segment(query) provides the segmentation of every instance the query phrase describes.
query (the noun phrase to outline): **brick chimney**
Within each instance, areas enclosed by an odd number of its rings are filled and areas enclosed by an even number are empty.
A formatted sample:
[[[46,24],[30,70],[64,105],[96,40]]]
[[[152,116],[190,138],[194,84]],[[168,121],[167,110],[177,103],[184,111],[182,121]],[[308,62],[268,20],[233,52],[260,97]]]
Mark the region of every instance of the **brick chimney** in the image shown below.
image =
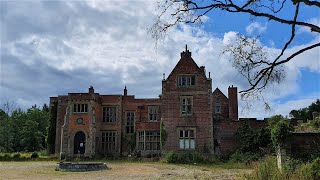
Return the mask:
[[[230,85],[228,89],[229,107],[229,118],[232,120],[238,120],[238,106],[237,87],[233,87],[233,84],[230,88]]]
[[[94,89],[91,85],[89,88],[89,93],[92,94],[94,93]]]
[[[181,58],[186,57],[191,57],[191,53],[188,49],[186,44],[186,48],[185,51],[181,52]]]
[[[205,68],[205,66],[201,66],[200,68],[203,74],[206,75]]]
[[[127,96],[127,89],[125,85],[124,92],[124,96]]]

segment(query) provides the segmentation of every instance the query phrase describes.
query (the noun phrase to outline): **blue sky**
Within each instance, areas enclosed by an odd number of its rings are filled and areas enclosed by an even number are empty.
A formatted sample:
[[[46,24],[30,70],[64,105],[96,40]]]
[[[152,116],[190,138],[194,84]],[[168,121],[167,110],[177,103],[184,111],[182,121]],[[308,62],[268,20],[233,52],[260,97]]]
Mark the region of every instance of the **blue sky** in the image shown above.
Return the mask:
[[[164,39],[159,42],[157,49],[153,40],[146,30],[156,21],[156,1],[131,0],[127,1],[82,1],[0,1],[1,59],[0,70],[0,102],[12,101],[24,109],[36,104],[41,105],[48,102],[50,96],[64,95],[70,92],[86,92],[91,84],[99,94],[121,94],[125,84],[128,88],[129,94],[133,94],[140,98],[158,97],[161,92],[162,73],[169,74],[179,59],[180,53],[187,43],[197,64],[206,66],[207,72],[211,72],[211,76],[213,80],[213,90],[217,87],[226,94],[228,85],[236,85],[240,91],[248,87],[246,82],[232,66],[230,57],[226,57],[221,53],[227,40],[232,40],[237,32],[252,36],[260,36],[260,41],[271,54],[276,54],[290,36],[291,27],[263,19],[251,17],[245,14],[235,14],[218,11],[209,13],[204,24],[195,26],[183,25],[178,28],[172,28]],[[261,101],[249,101],[253,108],[247,110],[243,101],[239,102],[240,117],[255,117],[262,118],[277,114],[287,115],[290,110],[305,107],[320,97],[320,52],[319,47],[297,57],[285,65],[286,79],[279,85],[271,85],[263,94],[264,98],[271,104],[272,110],[268,112],[264,111]],[[305,28],[297,27],[297,37],[287,51],[292,52],[313,42],[319,42],[319,35],[311,32]],[[298,19],[320,25],[320,15],[316,8],[302,7]],[[292,18],[293,8],[289,0],[280,16],[286,18]]]

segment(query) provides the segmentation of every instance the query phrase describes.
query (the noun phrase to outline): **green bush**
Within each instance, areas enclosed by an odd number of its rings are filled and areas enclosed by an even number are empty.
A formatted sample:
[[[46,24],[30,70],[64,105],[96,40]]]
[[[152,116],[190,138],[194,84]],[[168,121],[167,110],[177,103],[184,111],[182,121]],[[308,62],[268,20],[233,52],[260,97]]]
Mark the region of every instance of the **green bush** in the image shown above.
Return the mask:
[[[19,153],[17,153],[13,155],[13,159],[16,160],[20,160],[21,156]]]
[[[307,163],[301,166],[301,168],[299,170],[297,175],[299,179],[306,180],[319,180],[320,178],[320,158],[316,158],[316,159],[309,163]]]
[[[48,152],[45,148],[44,150],[38,151],[39,156],[48,156]]]
[[[200,153],[196,152],[170,152],[166,154],[165,159],[167,163],[173,163],[186,164],[203,163],[210,163],[214,161],[216,161],[219,159],[215,156],[206,156]]]
[[[242,162],[247,164],[248,163],[253,161],[257,161],[260,157],[260,155],[258,154],[248,153],[250,152],[244,153],[240,151],[236,151],[235,153],[231,155],[229,161],[232,162]]]
[[[40,157],[38,156],[40,155],[36,152],[33,152],[31,155],[31,157],[32,159]]]
[[[285,173],[289,174],[292,173],[299,168],[302,164],[303,163],[299,160],[291,158],[288,158],[283,165],[283,169]]]
[[[274,125],[271,130],[271,137],[273,144],[273,145],[276,150],[278,146],[283,144],[288,136],[290,131],[292,130],[292,128],[289,123],[286,119],[282,119]]]
[[[315,128],[319,128],[320,130],[320,118],[316,118],[316,119],[310,121],[311,126]]]
[[[277,166],[277,162],[275,157],[269,156],[265,158],[265,159],[255,166],[253,172],[250,174],[246,174],[244,175],[244,179],[253,180],[275,180],[286,179],[285,175],[280,173],[280,172]]]

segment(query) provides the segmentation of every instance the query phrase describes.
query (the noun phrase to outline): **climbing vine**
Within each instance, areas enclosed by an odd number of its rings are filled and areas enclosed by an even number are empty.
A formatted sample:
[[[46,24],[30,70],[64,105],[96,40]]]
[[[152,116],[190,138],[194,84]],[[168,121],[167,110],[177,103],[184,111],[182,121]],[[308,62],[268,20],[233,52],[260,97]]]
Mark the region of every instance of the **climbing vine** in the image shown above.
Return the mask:
[[[164,146],[167,139],[167,134],[163,120],[161,120],[160,127],[160,146],[163,147]]]

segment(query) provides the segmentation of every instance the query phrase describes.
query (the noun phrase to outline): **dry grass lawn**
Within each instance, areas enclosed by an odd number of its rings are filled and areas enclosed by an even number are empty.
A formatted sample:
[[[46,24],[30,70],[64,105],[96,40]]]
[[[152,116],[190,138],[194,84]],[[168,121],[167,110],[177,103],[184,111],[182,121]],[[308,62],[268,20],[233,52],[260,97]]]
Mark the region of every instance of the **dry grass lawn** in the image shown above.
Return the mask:
[[[227,169],[216,166],[194,165],[177,165],[161,163],[137,162],[138,163],[126,162],[107,162],[107,164],[111,169],[102,171],[82,172],[66,172],[56,171],[55,169],[57,165],[56,162],[50,161],[29,161],[27,162],[0,162],[0,179],[33,179],[31,180],[38,179],[78,179],[76,180],[85,179],[156,179],[226,179],[224,180],[235,179],[240,175],[251,171],[250,169]]]

